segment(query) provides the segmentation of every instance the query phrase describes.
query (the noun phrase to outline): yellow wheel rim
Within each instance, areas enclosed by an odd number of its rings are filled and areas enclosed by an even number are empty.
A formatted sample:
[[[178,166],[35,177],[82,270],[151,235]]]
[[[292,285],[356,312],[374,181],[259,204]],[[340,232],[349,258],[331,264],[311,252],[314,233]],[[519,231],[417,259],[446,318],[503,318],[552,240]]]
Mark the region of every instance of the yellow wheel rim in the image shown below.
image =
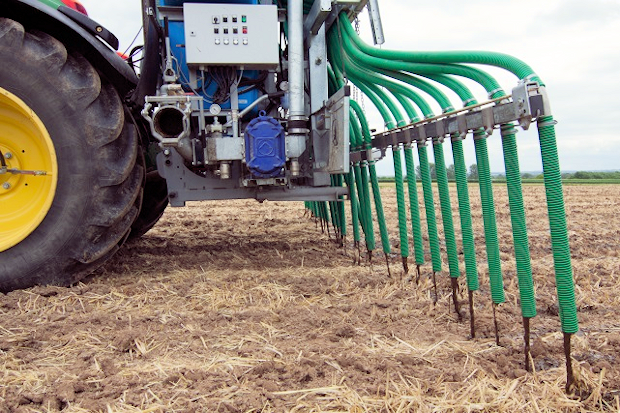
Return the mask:
[[[0,149],[6,165],[5,172],[0,163],[0,253],[18,244],[31,234],[41,223],[50,209],[56,191],[58,172],[57,159],[53,143],[49,134],[43,123],[32,109],[18,97],[0,87]]]

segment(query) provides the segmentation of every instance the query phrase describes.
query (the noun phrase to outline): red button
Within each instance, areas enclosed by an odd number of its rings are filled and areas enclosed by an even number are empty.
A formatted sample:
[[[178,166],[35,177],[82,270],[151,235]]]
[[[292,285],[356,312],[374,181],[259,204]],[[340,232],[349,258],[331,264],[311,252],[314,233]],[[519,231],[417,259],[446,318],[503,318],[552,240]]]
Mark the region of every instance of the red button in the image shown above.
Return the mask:
[[[242,29],[243,34],[247,34],[248,32],[248,30],[246,26],[245,25]]]

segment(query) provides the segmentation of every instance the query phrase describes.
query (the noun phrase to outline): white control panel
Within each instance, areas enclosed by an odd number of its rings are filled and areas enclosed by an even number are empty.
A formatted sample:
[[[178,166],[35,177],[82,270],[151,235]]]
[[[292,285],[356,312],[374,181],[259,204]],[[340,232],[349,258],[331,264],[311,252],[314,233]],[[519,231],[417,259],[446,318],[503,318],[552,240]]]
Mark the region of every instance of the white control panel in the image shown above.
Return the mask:
[[[227,65],[242,66],[248,69],[271,69],[276,68],[279,62],[279,50],[278,38],[279,32],[277,6],[271,5],[212,4],[184,3],[183,8],[184,16],[186,57],[188,65]]]

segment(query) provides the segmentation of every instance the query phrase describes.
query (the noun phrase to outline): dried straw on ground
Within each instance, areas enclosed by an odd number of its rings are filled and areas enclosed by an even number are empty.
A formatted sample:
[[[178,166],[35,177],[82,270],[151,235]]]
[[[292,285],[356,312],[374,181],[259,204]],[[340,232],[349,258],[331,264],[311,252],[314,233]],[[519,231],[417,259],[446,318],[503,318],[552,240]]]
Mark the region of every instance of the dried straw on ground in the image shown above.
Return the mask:
[[[479,202],[475,186],[471,192],[482,291],[476,293],[476,339],[470,340],[465,283],[462,278],[460,298],[465,319],[458,323],[452,308],[447,270],[438,275],[440,301],[433,306],[429,264],[422,267],[423,278],[418,286],[401,276],[394,190],[383,188],[393,250],[392,263],[393,278],[389,280],[383,259],[378,253],[371,264],[354,265],[351,239],[343,250],[325,235],[298,203],[241,201],[196,203],[181,209],[170,209],[155,229],[123,250],[94,276],[73,288],[39,287],[0,296],[0,412],[208,412],[256,412],[285,411],[308,412],[499,412],[620,411],[620,322],[617,315],[620,304],[620,186],[570,186],[565,189],[581,330],[574,338],[573,357],[579,385],[574,395],[564,394],[565,374],[543,186],[524,187],[539,315],[532,320],[534,373],[524,372],[522,331],[506,190],[496,185],[496,200],[507,302],[497,309],[502,346],[495,346]]]

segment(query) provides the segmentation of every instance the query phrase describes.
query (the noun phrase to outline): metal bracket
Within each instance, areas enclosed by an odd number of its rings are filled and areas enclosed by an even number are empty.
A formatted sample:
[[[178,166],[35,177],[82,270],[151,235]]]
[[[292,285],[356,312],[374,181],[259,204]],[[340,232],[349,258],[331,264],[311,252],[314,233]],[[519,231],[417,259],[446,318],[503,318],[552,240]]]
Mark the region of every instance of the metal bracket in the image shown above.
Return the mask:
[[[518,86],[512,102],[508,97],[502,97],[446,113],[429,119],[425,119],[406,126],[375,134],[372,141],[372,148],[383,150],[397,143],[406,144],[415,139],[419,146],[426,146],[428,138],[440,138],[449,135],[454,139],[464,139],[468,133],[482,128],[486,133],[478,138],[484,138],[491,134],[496,126],[512,122],[519,121],[521,126],[527,128],[532,120],[544,115],[550,115],[549,105],[543,88],[537,82],[531,82],[527,84]],[[353,152],[350,159],[357,159],[357,155]]]
[[[316,159],[316,162],[325,161],[325,166],[319,169],[332,174],[349,172],[349,124],[350,120],[349,115],[349,104],[350,88],[346,85],[336,93],[326,102],[325,106],[313,115],[316,120],[315,128],[316,136],[326,136],[328,140],[329,153],[328,159],[324,160]]]
[[[513,101],[516,105],[516,107],[519,125],[525,130],[529,129],[529,127],[533,119],[540,116],[540,111],[534,111],[530,101],[530,98],[534,96],[543,96],[540,90],[540,86],[538,82],[524,81],[518,84],[512,91],[512,95]]]
[[[307,15],[304,22],[304,31],[305,33],[309,32],[313,35],[317,35],[321,27],[326,20],[329,16],[332,10],[332,0],[315,0],[315,1],[310,11]]]
[[[159,174],[166,179],[170,204],[174,207],[185,206],[186,201],[238,199],[247,199],[289,201],[338,201],[340,196],[348,195],[348,189],[344,187],[314,187],[286,185],[281,185],[274,180],[275,186],[242,187],[243,178],[237,168],[231,168],[231,179],[224,179],[210,175],[204,176],[198,175],[186,167],[185,159],[173,148],[169,148],[157,154],[157,166]]]

